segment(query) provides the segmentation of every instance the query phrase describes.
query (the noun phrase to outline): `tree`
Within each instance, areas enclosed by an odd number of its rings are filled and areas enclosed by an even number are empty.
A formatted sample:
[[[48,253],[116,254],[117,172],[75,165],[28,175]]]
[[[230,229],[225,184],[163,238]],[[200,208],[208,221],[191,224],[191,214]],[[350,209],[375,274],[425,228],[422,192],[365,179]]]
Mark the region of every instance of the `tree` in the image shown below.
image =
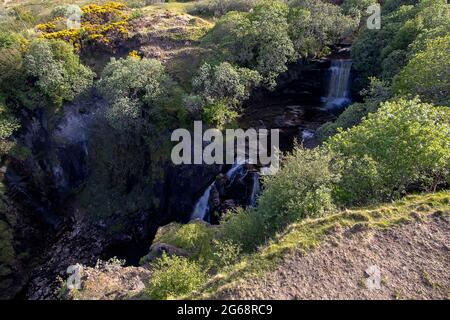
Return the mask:
[[[72,46],[62,41],[56,40],[45,40],[39,39],[32,42],[24,58],[24,67],[26,75],[34,80],[36,86],[48,97],[49,97],[56,107],[60,107],[64,101],[70,101],[86,90],[92,85],[94,74],[91,70],[80,63],[78,56],[74,54]]]
[[[204,40],[205,45],[216,46],[220,53],[218,59],[238,64],[238,65],[256,70],[262,77],[263,84],[272,89],[276,84],[275,81],[278,75],[287,70],[287,63],[293,61],[296,57],[294,48],[288,33],[288,16],[289,8],[285,3],[273,0],[263,0],[256,5],[250,13],[243,13],[231,12],[224,16],[211,31]]]
[[[110,62],[106,65],[97,84],[98,89],[105,99],[110,103],[110,107],[107,112],[107,118],[109,123],[116,129],[124,129],[137,124],[143,119],[147,117],[150,109],[155,107],[157,101],[163,94],[168,92],[168,88],[170,84],[164,68],[159,61],[152,59],[144,59],[129,57],[125,59],[118,59],[112,58]]]
[[[285,226],[299,219],[310,217],[316,217],[328,212],[334,208],[332,193],[333,187],[340,177],[331,170],[331,156],[326,149],[318,148],[310,150],[301,148],[295,148],[293,152],[284,159],[284,166],[275,176],[268,176],[264,182],[265,189],[258,202],[257,214],[263,218],[269,230],[276,231]]]
[[[204,98],[204,99],[208,103],[220,100],[225,102],[232,108],[236,108],[240,106],[240,104],[250,96],[251,89],[257,86],[261,82],[261,77],[258,72],[245,68],[235,67],[228,62],[224,62],[215,66],[206,63],[200,68],[198,76],[193,79],[193,87],[195,92]]]
[[[328,51],[328,47],[349,35],[355,30],[358,24],[358,20],[349,15],[345,15],[339,6],[326,2],[314,0],[296,0],[290,2],[289,27],[289,33],[297,53],[304,57],[308,57],[308,55],[317,56],[325,55]]]
[[[450,147],[449,143],[450,129],[450,109],[443,107],[437,107],[417,100],[408,100],[400,99],[396,101],[384,103],[378,112],[371,114],[360,124],[350,129],[339,133],[326,142],[327,148],[336,155],[335,160],[336,169],[341,173],[342,178],[336,189],[337,199],[346,204],[359,204],[381,200],[391,199],[400,195],[411,188],[422,190],[433,190],[439,185],[448,183],[450,171]]]
[[[438,105],[443,105],[450,106],[450,79],[449,75],[450,65],[450,35],[429,41],[426,51],[417,53],[402,71],[395,77],[393,85],[395,92],[401,95],[407,95],[412,96],[419,95],[424,101],[431,102]]]
[[[164,92],[164,87],[163,82],[168,79],[164,68],[160,62],[154,59],[138,59],[129,57],[125,59],[117,59],[113,58],[105,67],[98,82],[98,87],[101,93],[108,101],[112,102],[120,98],[128,97],[141,103],[151,103]]]
[[[227,62],[223,62],[218,65],[214,66],[207,63],[203,64],[200,69],[197,76],[193,80],[193,84],[194,94],[184,101],[188,108],[194,111],[201,111],[204,118],[207,122],[220,128],[224,128],[225,125],[232,122],[237,118],[239,109],[244,101],[250,96],[251,90],[261,82],[261,77],[258,72],[253,70],[234,66]]]

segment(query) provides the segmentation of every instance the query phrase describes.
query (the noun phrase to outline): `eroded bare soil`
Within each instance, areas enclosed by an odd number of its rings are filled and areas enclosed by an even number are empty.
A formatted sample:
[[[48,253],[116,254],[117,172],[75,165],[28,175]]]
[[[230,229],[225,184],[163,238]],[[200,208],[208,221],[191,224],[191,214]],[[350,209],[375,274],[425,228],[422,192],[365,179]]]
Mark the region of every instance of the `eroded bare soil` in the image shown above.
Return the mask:
[[[387,230],[339,231],[328,239],[321,247],[305,255],[298,253],[288,256],[279,267],[262,278],[248,281],[235,288],[222,292],[218,298],[233,299],[448,299],[450,295],[450,232],[448,215],[438,212],[424,222],[419,221]],[[373,266],[377,266],[381,273],[381,289],[368,286],[368,280],[374,279],[366,271]]]

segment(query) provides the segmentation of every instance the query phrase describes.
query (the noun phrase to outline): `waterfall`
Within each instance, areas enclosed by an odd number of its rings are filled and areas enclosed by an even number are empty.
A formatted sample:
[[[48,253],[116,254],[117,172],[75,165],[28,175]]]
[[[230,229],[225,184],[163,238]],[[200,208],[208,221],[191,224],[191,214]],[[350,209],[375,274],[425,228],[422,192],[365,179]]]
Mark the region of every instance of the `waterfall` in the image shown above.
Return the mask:
[[[255,208],[257,204],[257,198],[259,195],[261,191],[260,176],[258,172],[254,172],[252,176],[253,182],[252,186],[252,190],[249,203],[250,203],[250,207]]]
[[[206,190],[196,204],[190,218],[192,220],[200,219],[201,220],[205,220],[206,215],[209,213],[209,200],[212,188],[213,188],[214,184],[213,182]]]
[[[334,108],[340,108],[348,106],[351,102],[349,87],[350,87],[350,77],[352,64],[352,60],[332,60],[330,71],[330,81],[329,85],[328,94],[326,98],[324,99],[326,107],[331,109]]]
[[[190,218],[192,220],[200,219],[201,220],[205,220],[205,219],[209,213],[210,208],[209,203],[211,192],[216,182],[213,182],[205,191],[196,204]],[[242,173],[242,171],[245,167],[245,163],[237,162],[232,167],[226,174],[226,175],[229,180],[229,184],[233,183],[236,176],[240,173]]]

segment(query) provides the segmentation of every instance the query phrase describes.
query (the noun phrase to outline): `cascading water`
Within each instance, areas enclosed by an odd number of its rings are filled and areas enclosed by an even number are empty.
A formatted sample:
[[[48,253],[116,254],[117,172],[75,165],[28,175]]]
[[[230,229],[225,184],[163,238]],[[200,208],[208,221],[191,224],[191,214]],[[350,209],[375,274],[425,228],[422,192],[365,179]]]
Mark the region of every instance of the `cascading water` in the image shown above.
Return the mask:
[[[214,181],[205,191],[195,205],[190,218],[192,220],[206,220],[211,209],[209,204],[212,190],[216,186]],[[226,174],[228,180],[227,184],[231,186],[234,182],[237,176],[240,176],[240,179],[244,179],[249,172],[247,168],[245,163],[241,162],[236,162]],[[252,172],[252,189],[249,200],[249,205],[253,207],[256,206],[256,199],[260,192],[260,187],[259,172]]]
[[[257,172],[253,172],[252,179],[253,181],[252,190],[249,201],[250,205],[250,207],[255,208],[257,204],[257,199],[261,191],[260,174]]]
[[[215,183],[212,183],[207,189],[198,201],[195,206],[190,218],[191,220],[195,220],[199,219],[204,221],[206,216],[209,212],[209,202],[211,191],[214,186]]]
[[[338,108],[343,108],[347,106],[351,103],[350,90],[350,79],[352,64],[352,60],[332,60],[330,70],[330,81],[329,85],[328,94],[324,99],[325,104],[327,108],[331,109]]]

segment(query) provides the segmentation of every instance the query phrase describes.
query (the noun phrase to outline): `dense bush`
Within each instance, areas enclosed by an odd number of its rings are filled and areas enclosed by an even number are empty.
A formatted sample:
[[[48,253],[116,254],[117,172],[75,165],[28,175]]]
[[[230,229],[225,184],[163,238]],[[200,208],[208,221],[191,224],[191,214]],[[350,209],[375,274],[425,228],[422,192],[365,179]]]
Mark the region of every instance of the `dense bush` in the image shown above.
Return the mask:
[[[334,169],[341,173],[342,178],[338,185],[336,196],[341,203],[347,204],[359,204],[395,198],[412,188],[418,190],[435,190],[437,186],[446,184],[449,180],[450,147],[448,138],[450,134],[450,114],[448,108],[438,107],[415,100],[401,100],[386,103],[375,113],[371,114],[359,125],[338,134],[330,139],[326,144],[329,150],[336,155],[334,162]]]
[[[450,35],[435,39],[430,41],[425,51],[417,53],[400,73],[395,77],[393,85],[394,90],[399,94],[412,96],[419,95],[424,101],[433,103],[439,105],[443,105],[450,106],[450,77],[449,73],[450,67]]]
[[[259,2],[250,13],[242,13],[232,12],[226,15],[222,18],[205,38],[205,44],[216,46],[216,50],[222,55],[221,59],[239,64],[239,65],[257,70],[263,78],[263,83],[269,87],[274,87],[276,77],[287,69],[286,64],[294,59],[295,53],[292,42],[289,37],[288,30],[288,14],[289,10],[286,4],[278,1],[271,1],[268,0]]]
[[[0,95],[0,157],[1,157],[9,152],[13,145],[8,139],[14,132],[20,128],[20,124],[18,120],[8,107],[6,105],[4,100]]]
[[[197,15],[203,15],[219,17],[224,15],[229,12],[234,11],[243,12],[247,12],[252,9],[255,4],[258,0],[203,0],[195,2],[194,6],[188,10],[190,14]]]
[[[157,262],[152,265],[152,275],[149,285],[146,290],[146,294],[149,298],[157,300],[168,299],[190,294],[194,291],[199,289],[203,285],[206,280],[206,276],[199,265],[192,261],[190,261],[186,258],[180,257],[163,255]]]
[[[212,251],[213,231],[210,226],[202,222],[193,222],[185,225],[176,225],[166,233],[155,239],[155,241],[169,244],[179,248],[187,250],[191,254],[193,259],[195,259],[206,269],[210,265],[212,258],[213,260]]]
[[[260,82],[261,78],[257,71],[255,71],[245,68],[234,67],[229,62],[224,62],[216,66],[212,66],[206,63],[200,68],[198,75],[193,81],[193,86],[194,92],[198,93],[205,101],[207,104],[216,101],[223,101],[231,108],[236,108],[245,100],[250,96],[251,89],[257,86]]]
[[[333,186],[338,180],[338,175],[331,170],[330,163],[331,157],[328,153],[321,149],[308,150],[301,148],[295,148],[293,152],[284,159],[284,166],[276,175],[267,177],[264,182],[265,190],[258,200],[258,214],[262,216],[267,227],[271,230],[275,231],[299,219],[320,216],[334,208],[332,196]]]
[[[227,124],[232,123],[237,116],[241,105],[250,95],[252,88],[256,87],[260,82],[261,78],[258,72],[245,68],[235,67],[226,61],[218,65],[212,66],[207,63],[201,66],[197,76],[193,80],[193,85],[194,95],[185,101],[189,108],[194,111],[201,111],[204,120],[213,125],[219,128],[223,128]]]
[[[251,12],[230,12],[221,18],[203,40],[204,45],[211,47],[216,51],[216,60],[227,61],[258,71],[262,78],[264,85],[269,88],[275,88],[277,76],[287,70],[287,64],[292,62],[301,57],[324,55],[328,52],[328,47],[350,33],[357,26],[357,21],[351,17],[343,14],[342,10],[336,5],[321,1],[304,0],[290,1],[288,6],[284,1],[270,0],[257,1]]]
[[[259,215],[258,211],[254,209],[250,209],[237,208],[236,210],[225,214],[222,218],[219,230],[220,238],[227,240],[240,245],[244,252],[248,252],[254,250],[257,246],[262,244],[268,236],[263,216]]]
[[[56,7],[52,12],[54,19],[49,22],[37,25],[36,30],[41,33],[41,36],[46,39],[57,39],[66,41],[72,44],[78,51],[87,46],[98,46],[104,49],[115,49],[129,34],[129,9],[124,3],[118,2],[108,2],[102,5],[94,4],[88,4],[80,9],[78,6],[66,5]],[[74,13],[80,15],[80,28],[70,28],[66,23],[66,18]]]
[[[354,67],[358,74],[355,82],[358,90],[364,88],[368,83],[368,78],[375,76],[389,81],[421,50],[426,49],[426,42],[434,38],[446,35],[450,27],[450,5],[444,0],[423,0],[419,1],[389,1],[384,4],[382,12],[382,26],[380,30],[373,30],[365,29],[353,44],[352,56],[354,63]]]
[[[103,96],[111,105],[107,112],[108,120],[113,127],[124,129],[135,123],[143,117],[144,106],[150,106],[154,107],[156,100],[167,90],[166,86],[169,84],[169,80],[161,63],[156,60],[129,57],[125,59],[118,59],[112,58],[110,62],[106,65],[97,84],[98,89]]]
[[[359,20],[347,15],[343,14],[343,10],[339,6],[326,2],[314,0],[295,0],[289,2],[290,6],[289,21],[289,34],[295,49],[299,55],[303,57],[314,56],[322,56],[328,53],[329,46],[350,35],[357,26]]]
[[[36,40],[31,43],[29,48],[24,57],[24,66],[25,74],[32,79],[35,79],[35,84],[39,90],[49,98],[58,107],[62,105],[63,101],[70,101],[91,87],[94,75],[90,69],[81,64],[78,56],[74,54],[72,46],[62,41],[54,40],[49,41],[45,40]]]

